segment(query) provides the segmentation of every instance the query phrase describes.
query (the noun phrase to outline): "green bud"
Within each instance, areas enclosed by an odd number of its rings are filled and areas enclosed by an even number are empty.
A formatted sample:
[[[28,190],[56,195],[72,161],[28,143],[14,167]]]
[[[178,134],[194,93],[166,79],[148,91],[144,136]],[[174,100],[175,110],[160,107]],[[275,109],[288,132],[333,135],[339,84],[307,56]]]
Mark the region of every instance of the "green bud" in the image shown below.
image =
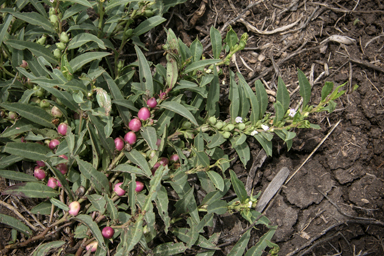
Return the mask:
[[[133,33],[133,29],[127,29],[129,30],[125,31],[125,36],[128,38],[132,37]]]
[[[210,117],[208,120],[210,124],[215,125],[217,121],[218,120],[214,117]]]
[[[54,25],[58,24],[59,20],[57,16],[53,14],[54,15],[50,15],[49,18],[50,22]]]
[[[51,105],[50,104],[47,99],[43,99],[42,101],[41,99],[40,106],[42,108],[47,108]]]
[[[225,128],[226,131],[231,131],[236,127],[232,124],[228,124]]]
[[[193,133],[189,132],[185,132],[184,135],[185,138],[189,139],[193,139],[194,137]]]
[[[238,126],[239,131],[240,130],[244,130],[246,126],[245,125],[244,123],[240,123]]]
[[[62,32],[60,36],[60,41],[63,43],[67,43],[69,40],[69,38],[66,32]]]
[[[218,121],[215,126],[217,129],[221,129],[223,127],[224,123],[222,121]]]
[[[58,43],[56,43],[57,48],[61,50],[63,50],[67,47],[66,46],[64,43],[60,42]]]
[[[49,10],[49,14],[50,16],[55,14],[54,13],[55,8],[53,7],[52,6]]]
[[[40,39],[35,42],[40,45],[44,45],[46,41],[46,37],[47,38],[44,34]]]
[[[239,44],[239,48],[237,49],[242,50],[244,49],[246,45],[246,41],[240,41]]]
[[[62,58],[61,57],[61,51],[59,49],[55,49],[53,52],[54,57],[58,59]]]
[[[192,125],[191,122],[187,121],[185,121],[184,123],[183,121],[182,128],[186,130],[190,129]]]
[[[224,138],[227,139],[231,136],[231,133],[227,131],[228,132],[224,132],[223,135]]]
[[[144,11],[144,16],[147,17],[152,17],[154,14],[155,13],[151,10],[148,9]]]

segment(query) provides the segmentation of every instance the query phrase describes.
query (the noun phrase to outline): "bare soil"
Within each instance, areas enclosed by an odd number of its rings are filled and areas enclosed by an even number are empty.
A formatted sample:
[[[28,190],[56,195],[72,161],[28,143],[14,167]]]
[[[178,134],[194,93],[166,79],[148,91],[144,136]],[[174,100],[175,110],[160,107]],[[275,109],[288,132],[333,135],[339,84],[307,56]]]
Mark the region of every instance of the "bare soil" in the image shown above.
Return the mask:
[[[309,78],[312,86],[312,104],[320,102],[321,89],[325,81],[332,81],[337,85],[345,84],[346,94],[337,101],[337,108],[332,114],[321,113],[312,117],[311,122],[321,126],[320,130],[297,130],[298,137],[294,139],[294,146],[288,153],[285,145],[278,139],[274,140],[274,155],[261,162],[262,166],[250,173],[251,166],[261,148],[254,140],[249,140],[252,150],[253,159],[247,168],[243,167],[239,160],[234,161],[232,167],[245,184],[251,174],[255,192],[263,191],[282,167],[289,167],[291,176],[328,133],[336,123],[341,122],[304,165],[280,191],[267,207],[266,215],[278,228],[273,239],[281,248],[279,255],[384,255],[384,108],[382,100],[384,96],[384,3],[379,0],[329,0],[321,1],[275,0],[251,2],[247,0],[194,0],[178,6],[165,16],[168,20],[167,27],[173,28],[187,45],[197,37],[203,41],[208,58],[211,50],[209,46],[209,27],[214,26],[225,34],[230,24],[239,36],[246,31],[250,36],[247,46],[241,53],[237,54],[230,67],[234,71],[240,71],[252,86],[256,79],[261,79],[267,87],[270,98],[270,109],[272,113],[278,76],[282,77],[290,92],[294,107],[299,103],[300,97],[298,89],[297,68],[301,69]],[[237,214],[219,218],[214,231],[223,231],[219,243],[224,244],[249,225]],[[165,39],[162,27],[146,38],[150,51],[158,50]],[[2,224],[0,230],[0,249],[10,241],[10,230]],[[258,231],[253,232],[249,246],[256,244],[264,228],[260,226]],[[214,255],[227,255],[237,240],[224,247]],[[34,248],[12,251],[13,255],[28,255]],[[147,56],[157,62],[162,53]],[[0,213],[10,214],[5,208],[0,207]],[[1,180],[0,192],[7,185]],[[224,97],[228,92],[224,85],[223,90]],[[228,102],[222,101],[222,107],[228,106]],[[358,89],[353,91],[354,84],[360,85]]]

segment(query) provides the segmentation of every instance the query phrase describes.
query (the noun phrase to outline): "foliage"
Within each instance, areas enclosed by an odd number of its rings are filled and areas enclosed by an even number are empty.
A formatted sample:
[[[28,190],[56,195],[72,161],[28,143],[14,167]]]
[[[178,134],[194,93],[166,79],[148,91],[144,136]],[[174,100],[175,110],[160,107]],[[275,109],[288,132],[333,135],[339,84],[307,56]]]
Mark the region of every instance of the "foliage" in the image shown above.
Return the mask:
[[[233,54],[244,49],[249,35],[243,34],[239,39],[234,30],[229,29],[224,41],[219,31],[212,27],[210,33],[214,59],[204,59],[202,43],[197,38],[188,48],[169,28],[166,32],[167,41],[164,47],[167,62],[165,66],[148,62],[143,51],[147,50],[139,37],[166,20],[161,16],[171,7],[185,1],[89,1],[85,0],[49,1],[1,1],[4,7],[0,10],[3,22],[0,28],[1,60],[1,95],[0,176],[24,182],[8,188],[2,194],[47,199],[31,211],[49,216],[52,208],[57,219],[50,227],[75,222],[72,232],[76,240],[83,245],[93,241],[98,241],[96,255],[106,255],[109,250],[118,255],[127,255],[131,252],[159,255],[170,255],[191,251],[199,255],[212,255],[217,249],[218,234],[207,237],[205,226],[212,227],[214,215],[239,212],[249,223],[266,225],[270,230],[245,255],[260,255],[268,246],[277,254],[278,246],[270,242],[275,230],[266,217],[255,211],[258,196],[248,195],[243,184],[230,168],[230,160],[222,146],[228,144],[235,149],[245,167],[250,159],[249,137],[254,137],[271,157],[273,133],[285,142],[289,151],[295,134],[292,128],[318,128],[305,119],[312,113],[322,111],[332,112],[335,108],[335,100],[343,94],[328,81],[323,88],[320,103],[316,106],[310,105],[311,87],[303,72],[298,69],[298,77],[303,104],[300,109],[290,109],[290,97],[283,81],[279,78],[274,114],[267,113],[268,98],[262,82],[256,81],[253,91],[240,73],[224,74],[223,66],[228,65]],[[27,236],[33,236],[33,231],[15,218],[1,215],[0,221]],[[25,161],[36,162],[44,172],[35,177],[13,171]],[[229,119],[220,108],[221,88],[225,76],[229,76]],[[237,242],[230,255],[242,255],[250,238],[250,228]],[[52,248],[60,248],[65,245],[59,240],[40,245],[35,254],[41,256]],[[136,52],[137,61],[128,63],[120,56],[129,49]],[[103,238],[102,229],[109,225],[115,231],[111,239]],[[232,188],[237,197],[229,202],[222,199]],[[124,143],[123,136],[136,126],[138,130]],[[144,190],[138,189],[136,180],[144,183]],[[205,195],[203,199],[197,198],[196,189]],[[65,123],[67,128],[56,130],[60,123]],[[81,208],[73,207],[71,202],[78,202]],[[90,10],[96,12],[99,16],[92,16]],[[165,233],[168,238],[159,240]]]

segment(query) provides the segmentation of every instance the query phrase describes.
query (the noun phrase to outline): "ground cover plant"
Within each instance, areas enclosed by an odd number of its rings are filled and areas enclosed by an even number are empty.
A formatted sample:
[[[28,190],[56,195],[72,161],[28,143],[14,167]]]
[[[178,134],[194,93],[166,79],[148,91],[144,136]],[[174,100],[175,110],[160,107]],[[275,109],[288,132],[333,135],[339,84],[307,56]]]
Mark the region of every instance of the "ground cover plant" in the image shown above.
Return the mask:
[[[213,59],[203,58],[203,46],[197,38],[188,48],[170,29],[166,30],[167,40],[163,47],[167,61],[165,65],[148,62],[144,54],[147,46],[140,41],[140,36],[164,22],[163,13],[180,2],[109,1],[92,2],[84,1],[22,1],[14,3],[3,2],[0,38],[2,44],[1,147],[1,177],[21,182],[4,190],[3,195],[46,199],[31,210],[31,217],[37,214],[46,216],[44,224],[35,219],[39,226],[2,214],[1,222],[13,227],[14,243],[7,246],[6,250],[27,246],[39,242],[54,229],[63,229],[71,239],[70,245],[59,239],[41,244],[34,253],[41,256],[52,249],[69,254],[81,255],[84,249],[97,255],[112,255],[142,254],[169,255],[187,252],[198,255],[213,255],[218,248],[217,243],[221,233],[208,234],[207,230],[212,224],[216,215],[239,213],[250,225],[233,248],[230,255],[243,255],[255,225],[262,224],[267,230],[245,255],[260,255],[268,246],[270,255],[277,254],[279,247],[270,241],[276,230],[265,216],[254,210],[259,195],[247,194],[244,185],[230,168],[230,159],[223,149],[227,145],[235,150],[245,167],[251,158],[247,138],[254,137],[268,155],[272,156],[272,140],[275,134],[286,143],[288,151],[296,134],[292,128],[320,128],[307,120],[312,113],[335,110],[335,100],[345,92],[331,82],[324,83],[319,104],[310,106],[311,86],[303,72],[296,71],[303,103],[295,108],[290,108],[290,97],[283,80],[279,77],[274,113],[267,113],[268,97],[262,81],[256,80],[253,91],[241,74],[225,69],[234,54],[244,49],[248,39],[247,32],[239,37],[233,29],[229,28],[224,38],[213,26],[210,30]],[[220,87],[229,84],[229,110],[220,108]],[[129,46],[135,49],[137,61],[127,64],[119,55]],[[34,163],[33,176],[23,172],[25,162]],[[231,190],[237,195],[228,200],[222,199]],[[98,17],[89,16],[88,9],[92,8]],[[27,239],[23,243],[15,242],[23,236]]]

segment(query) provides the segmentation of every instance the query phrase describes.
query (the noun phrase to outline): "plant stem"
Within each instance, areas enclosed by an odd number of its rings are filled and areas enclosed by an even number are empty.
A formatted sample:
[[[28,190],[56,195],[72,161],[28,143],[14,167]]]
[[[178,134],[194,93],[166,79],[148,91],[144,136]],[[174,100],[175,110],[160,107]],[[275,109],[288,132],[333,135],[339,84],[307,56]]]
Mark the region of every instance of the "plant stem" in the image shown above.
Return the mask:
[[[103,19],[104,13],[103,2],[105,1],[99,0],[99,4],[98,8],[99,14],[99,18],[98,29],[99,29],[98,33],[98,37],[101,38],[103,34]]]

